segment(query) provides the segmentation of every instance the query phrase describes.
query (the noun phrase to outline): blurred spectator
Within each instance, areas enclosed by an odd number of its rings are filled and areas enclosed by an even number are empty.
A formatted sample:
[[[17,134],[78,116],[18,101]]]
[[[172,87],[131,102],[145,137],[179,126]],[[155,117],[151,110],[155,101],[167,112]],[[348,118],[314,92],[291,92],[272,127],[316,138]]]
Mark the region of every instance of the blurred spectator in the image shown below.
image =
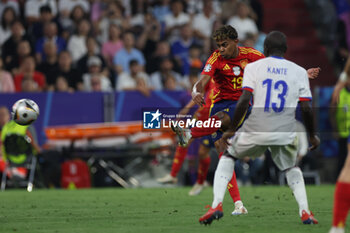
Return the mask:
[[[13,79],[11,74],[3,69],[3,62],[1,58],[0,59],[0,93],[11,93],[15,92],[15,88]]]
[[[137,40],[136,47],[142,51],[147,61],[148,62],[150,58],[155,51],[158,43],[160,39],[160,34],[161,26],[160,24],[151,14],[147,13],[144,18],[145,24],[146,25],[142,26],[142,31]]]
[[[58,22],[52,12],[51,8],[47,5],[44,5],[40,7],[40,15],[38,21],[32,24],[30,28],[30,32],[32,35],[34,39],[38,39],[44,36],[43,29],[44,31],[44,25],[50,22],[55,22],[58,28],[58,32],[62,31],[61,30],[61,28]]]
[[[21,92],[25,93],[29,93],[40,92],[39,86],[38,85],[33,79],[29,77],[26,77],[21,80]]]
[[[166,23],[165,22],[165,19],[166,15],[170,14],[171,12],[169,5],[170,5],[170,0],[158,0],[154,1],[154,6],[153,4],[152,11],[153,15],[157,20],[159,22],[162,24]]]
[[[175,77],[170,74],[165,78],[164,89],[165,90],[173,91],[178,90],[178,85],[176,81]]]
[[[57,24],[54,22],[49,22],[44,25],[44,37],[41,38],[37,40],[35,50],[36,54],[36,58],[39,64],[43,61],[45,61],[44,47],[44,43],[47,41],[51,41],[55,43],[57,47],[57,52],[59,53],[64,50],[66,49],[66,43],[64,39],[56,34],[58,33]]]
[[[9,7],[13,9],[15,12],[15,14],[18,18],[20,14],[19,5],[17,1],[7,0],[0,0],[0,18],[4,17],[3,16],[3,13],[5,9]]]
[[[108,5],[108,1],[106,0],[93,0],[91,4],[91,16],[90,18],[93,24],[95,25],[95,23],[99,21],[105,13],[107,9]]]
[[[250,33],[248,33],[247,32],[246,37],[242,42],[242,46],[246,47],[250,47],[254,48],[259,51],[263,53],[264,46],[263,46],[265,38],[266,38],[266,34],[262,33],[259,33],[258,37]]]
[[[205,54],[209,54],[210,50],[210,45],[212,32],[213,24],[217,19],[216,16],[213,11],[213,2],[210,0],[206,0],[204,1],[203,2],[203,11],[199,13],[195,14],[192,23],[192,27],[194,30],[194,34],[202,43],[204,47],[204,50]]]
[[[147,74],[142,71],[142,68],[137,60],[132,60],[129,62],[130,68],[130,73],[128,72],[124,72],[120,74],[117,81],[116,90],[119,91],[125,91],[136,90],[140,91],[143,95],[148,96],[150,96],[150,91],[151,89],[149,83],[149,78]]]
[[[57,92],[64,92],[73,93],[74,91],[74,89],[73,88],[69,86],[68,81],[64,76],[58,76],[55,83],[54,90]]]
[[[189,74],[190,73],[190,69],[194,68],[198,69],[202,69],[203,65],[203,62],[201,61],[202,47],[196,44],[193,44],[189,49],[188,63],[189,63],[190,68],[188,72],[185,73]]]
[[[92,82],[91,80],[93,76],[97,76],[100,78],[101,84],[101,91],[111,91],[113,90],[109,78],[103,74],[101,66],[102,66],[102,62],[99,57],[95,56],[93,56],[88,59],[88,73],[85,73],[83,76],[84,90],[87,91],[92,91]]]
[[[123,41],[124,47],[120,51],[115,54],[113,61],[114,66],[117,73],[119,74],[122,72],[129,72],[129,64],[131,60],[137,60],[139,65],[141,65],[142,70],[144,70],[145,63],[145,59],[141,51],[140,51],[134,47],[135,43],[134,35],[129,31],[130,32],[125,32],[123,35]]]
[[[56,79],[59,72],[58,59],[57,51],[57,47],[55,43],[51,41],[47,41],[44,45],[44,53],[46,58],[44,62],[43,62],[38,66],[38,70],[44,74],[46,78],[47,85],[47,89],[52,91],[56,82]]]
[[[84,12],[88,13],[90,10],[90,4],[88,0],[59,0],[58,3],[58,5],[59,13],[64,16],[69,16],[72,10],[77,6],[81,6],[84,11]]]
[[[95,38],[93,37],[88,37],[86,41],[87,52],[84,55],[78,62],[77,64],[77,68],[81,74],[87,73],[89,68],[88,65],[88,61],[90,57],[92,57],[96,56],[100,59],[102,63],[101,65],[103,74],[109,77],[109,71],[107,66],[105,60],[102,55],[99,51],[99,46]]]
[[[12,7],[8,7],[4,9],[1,20],[0,33],[0,46],[2,46],[4,42],[10,38],[11,34],[11,26],[14,21],[15,21],[16,17],[16,15],[14,10]]]
[[[34,57],[30,56],[29,56],[25,58],[21,64],[19,74],[14,77],[14,81],[16,90],[17,92],[21,92],[22,90],[22,80],[30,80],[34,81],[37,85],[38,86],[38,90],[44,90],[46,86],[46,82],[45,77],[41,72],[36,71],[36,65]],[[29,83],[32,81],[28,81]]]
[[[207,0],[198,1],[196,0],[187,0],[187,12],[193,16],[193,15],[198,14],[204,11],[204,6]],[[215,14],[218,16],[220,16],[222,12],[222,9],[219,0],[210,0],[210,6]]]
[[[118,25],[114,24],[110,24],[109,26],[108,35],[108,40],[102,44],[102,53],[108,65],[108,67],[112,68],[113,66],[113,59],[115,54],[120,51],[123,47],[123,43],[121,39],[121,33],[122,35],[121,27]]]
[[[72,35],[69,40],[68,42],[67,49],[71,54],[73,62],[74,63],[75,63],[86,54],[87,50],[86,44],[86,40],[90,32],[90,24],[88,20],[84,19],[79,22],[77,30],[77,33]]]
[[[232,17],[228,20],[227,24],[230,25],[235,28],[238,34],[238,39],[241,40],[245,40],[247,32],[253,34],[256,38],[258,35],[258,29],[256,24],[253,19],[249,18],[249,14],[250,15],[252,10],[251,9],[245,2],[239,2],[238,4],[237,15],[236,15]]]
[[[190,24],[186,24],[181,27],[181,34],[180,38],[174,41],[171,46],[171,51],[175,58],[182,68],[181,72],[183,76],[184,75],[188,75],[189,73],[190,66],[188,56],[189,58],[189,53],[190,47],[191,47],[197,44],[198,46],[199,42],[198,43],[193,36],[193,32],[192,28]]]
[[[94,92],[99,92],[103,91],[102,84],[102,80],[101,76],[97,75],[92,75],[91,78],[91,91]]]
[[[151,74],[150,78],[150,82],[153,89],[158,90],[162,90],[164,89],[166,80],[168,76],[171,76],[175,78],[177,85],[177,89],[185,89],[184,86],[183,79],[181,75],[173,70],[173,64],[170,58],[169,57],[165,57],[160,61],[160,65],[159,70]]]
[[[70,54],[68,51],[64,50],[65,51],[60,52],[58,57],[59,71],[58,76],[63,76],[67,78],[70,87],[74,88],[76,90],[83,90],[83,87],[82,76],[80,72],[72,66],[72,59]]]
[[[15,20],[12,25],[11,28],[11,37],[6,41],[5,42],[2,47],[2,53],[1,53],[5,67],[8,71],[8,64],[10,64],[16,56],[17,52],[17,46],[22,40],[26,40],[30,42],[32,48],[32,46],[31,41],[32,43],[31,37],[26,34],[23,25],[20,20]]]
[[[113,1],[109,2],[106,14],[101,20],[98,26],[98,39],[100,43],[104,43],[108,40],[109,26],[110,24],[114,24],[118,25],[124,30],[128,29],[129,25],[128,26],[128,21],[124,16],[124,9],[122,5],[117,1]]]
[[[54,16],[58,15],[57,14],[57,8],[56,1],[54,0],[27,0],[25,4],[25,11],[24,13],[26,21],[29,24],[31,24],[35,22],[38,22],[40,18],[40,8],[43,6],[47,6],[50,8],[53,15]]]
[[[222,1],[221,7],[222,11],[221,16],[222,21],[225,23],[234,15],[237,15],[237,11],[238,5],[239,0],[229,0],[225,1]]]
[[[184,10],[183,2],[180,0],[175,0],[171,2],[171,13],[165,16],[165,30],[166,34],[170,41],[172,41],[178,38],[180,33],[180,27],[190,22],[190,16],[182,10]]]
[[[18,74],[19,72],[19,68],[23,60],[28,56],[34,55],[33,54],[32,49],[29,42],[27,40],[23,40],[19,42],[17,46],[17,52],[16,54],[11,61],[7,66],[7,70],[8,70],[14,75]]]
[[[151,74],[152,73],[158,70],[159,70],[161,60],[165,57],[169,57],[172,61],[173,65],[173,70],[179,73],[181,70],[180,66],[171,53],[170,45],[168,41],[164,40],[160,40],[156,45],[156,47],[152,52],[147,58],[146,69],[147,73]],[[144,54],[149,54],[147,53],[146,53]]]
[[[62,36],[66,39],[68,39],[69,38],[71,34],[75,33],[78,29],[78,24],[79,26],[80,21],[84,20],[88,20],[88,15],[80,5],[76,5],[72,10],[69,17],[68,18],[60,17],[60,22],[61,22],[63,26],[64,32]]]

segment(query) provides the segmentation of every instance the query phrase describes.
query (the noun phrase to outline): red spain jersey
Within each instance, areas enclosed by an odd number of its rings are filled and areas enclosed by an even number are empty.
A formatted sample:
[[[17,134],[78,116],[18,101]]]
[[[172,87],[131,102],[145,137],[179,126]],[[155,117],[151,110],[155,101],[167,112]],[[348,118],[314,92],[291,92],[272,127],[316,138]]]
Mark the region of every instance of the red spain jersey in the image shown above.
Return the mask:
[[[213,97],[214,95],[215,83],[213,79],[212,77],[205,87],[205,105],[204,105],[197,110],[196,114],[196,118],[199,120],[204,120],[208,119],[210,110],[210,105],[211,107]]]
[[[232,100],[237,101],[242,93],[242,87],[243,75],[244,69],[247,64],[255,61],[265,57],[262,53],[252,48],[246,47],[238,47],[239,53],[236,58],[226,59],[221,56],[218,50],[212,53],[212,54],[207,61],[205,66],[202,72],[202,75],[207,75],[211,76],[215,83],[215,87],[214,91],[213,102],[215,103],[221,100]]]

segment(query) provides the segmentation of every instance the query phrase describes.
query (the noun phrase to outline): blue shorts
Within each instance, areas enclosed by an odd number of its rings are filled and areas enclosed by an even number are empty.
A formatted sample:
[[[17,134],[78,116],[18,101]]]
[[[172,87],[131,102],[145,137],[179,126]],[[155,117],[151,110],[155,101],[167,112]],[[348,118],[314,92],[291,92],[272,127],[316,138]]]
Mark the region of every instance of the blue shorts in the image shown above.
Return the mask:
[[[232,123],[234,113],[237,105],[238,101],[228,100],[222,100],[218,102],[213,104],[211,107],[209,115],[212,116],[219,112],[223,112],[227,114],[230,118],[230,119]],[[214,142],[215,142],[221,138],[223,134],[223,131],[219,129],[219,130],[212,134],[211,136]],[[248,117],[251,111],[251,107],[250,106],[247,112],[244,117],[240,123],[238,127],[239,128]]]
[[[205,146],[205,147],[212,148],[210,147],[215,147],[214,142],[211,135],[206,135],[208,136],[201,137],[201,144]]]

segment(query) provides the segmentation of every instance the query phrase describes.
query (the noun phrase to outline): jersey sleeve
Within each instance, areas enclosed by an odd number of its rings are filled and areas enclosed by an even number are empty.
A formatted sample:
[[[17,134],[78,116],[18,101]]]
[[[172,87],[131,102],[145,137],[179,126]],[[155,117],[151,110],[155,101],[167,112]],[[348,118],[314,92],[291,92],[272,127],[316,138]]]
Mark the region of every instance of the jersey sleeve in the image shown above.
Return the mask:
[[[254,90],[256,85],[256,82],[254,78],[254,66],[253,66],[250,64],[248,64],[245,69],[244,71],[243,80],[242,89],[253,93]]]
[[[214,73],[215,73],[218,62],[218,59],[219,53],[215,51],[208,59],[203,69],[201,74],[204,75],[208,75],[212,77],[213,77]]]
[[[304,70],[302,74],[302,81],[300,82],[299,95],[299,101],[310,101],[312,100],[312,96],[310,88],[308,76],[306,70]]]
[[[250,62],[253,62],[259,60],[263,58],[265,58],[264,54],[260,52],[259,51],[252,48],[249,51],[249,56]]]

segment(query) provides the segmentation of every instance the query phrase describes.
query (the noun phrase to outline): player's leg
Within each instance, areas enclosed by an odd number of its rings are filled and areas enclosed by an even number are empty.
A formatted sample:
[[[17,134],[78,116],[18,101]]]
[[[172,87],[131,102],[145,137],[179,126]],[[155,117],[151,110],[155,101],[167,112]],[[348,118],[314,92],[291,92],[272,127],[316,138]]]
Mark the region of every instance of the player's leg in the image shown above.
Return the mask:
[[[219,219],[223,216],[222,203],[228,183],[232,179],[232,175],[234,171],[234,161],[233,157],[238,158],[242,158],[248,155],[246,154],[252,155],[252,157],[260,155],[267,149],[263,146],[258,146],[249,144],[245,144],[245,140],[241,140],[239,136],[235,136],[231,142],[231,145],[225,153],[221,157],[218,164],[217,168],[215,172],[213,189],[214,197],[211,208],[208,211],[208,212],[199,219],[200,223],[209,224],[215,219]]]
[[[213,124],[209,124],[209,127],[193,127],[190,129],[185,129],[178,126],[172,126],[172,130],[177,134],[179,141],[180,145],[185,146],[191,138],[197,138],[214,134],[220,129],[224,131],[228,128],[231,122],[231,117],[233,116],[234,108],[237,102],[235,101],[219,101],[221,102],[214,103],[210,111],[210,117],[206,120],[210,120],[210,122],[216,122]],[[220,122],[220,127],[218,127],[218,124],[214,124],[217,122]],[[232,116],[228,115],[229,112]]]
[[[283,146],[271,146],[269,147],[271,151],[272,158],[274,162],[281,171],[285,171],[287,182],[293,193],[299,207],[299,215],[301,219],[304,224],[317,224],[318,222],[314,217],[312,212],[309,209],[306,191],[304,180],[302,172],[299,167],[295,166],[296,162],[297,154],[297,138],[289,145]]]
[[[329,233],[344,233],[344,231],[346,220],[350,207],[350,154],[349,152],[345,163],[338,178],[336,185],[334,197],[333,218],[332,227]],[[348,151],[350,151],[350,144],[348,144]]]
[[[160,178],[156,180],[160,183],[177,183],[177,175],[181,168],[184,161],[189,147],[194,139],[191,139],[187,145],[188,146],[183,147],[181,146],[177,146],[173,161],[171,170],[170,174],[168,174],[161,178]]]
[[[189,195],[192,196],[200,194],[204,187],[204,183],[206,179],[210,164],[210,154],[209,154],[211,146],[210,140],[210,136],[208,136],[203,138],[199,147],[198,154],[199,159],[199,163],[196,182],[192,189],[190,190]]]
[[[214,177],[213,192],[214,196],[213,201],[211,207],[199,220],[200,223],[209,224],[214,220],[223,217],[222,201],[223,201],[226,189],[229,182],[231,180],[234,169],[234,161],[232,157],[227,155],[225,155],[220,158]]]
[[[248,213],[247,209],[244,206],[240,196],[240,194],[237,182],[236,177],[235,171],[233,171],[232,177],[228,184],[227,188],[229,192],[230,196],[233,201],[235,208],[231,214],[233,215],[237,215],[246,214]],[[218,144],[220,142],[216,141],[215,144],[217,151],[220,151]],[[220,153],[219,154],[219,158],[222,156],[223,152],[222,152]]]
[[[209,120],[217,122],[218,121],[222,122],[221,123],[221,127],[219,128],[214,124],[210,124],[209,127],[195,127],[191,128],[191,136],[192,138],[196,138],[210,135],[214,133],[219,129],[223,130],[224,132],[229,126],[231,121],[230,116],[221,111],[216,113],[209,118]]]

